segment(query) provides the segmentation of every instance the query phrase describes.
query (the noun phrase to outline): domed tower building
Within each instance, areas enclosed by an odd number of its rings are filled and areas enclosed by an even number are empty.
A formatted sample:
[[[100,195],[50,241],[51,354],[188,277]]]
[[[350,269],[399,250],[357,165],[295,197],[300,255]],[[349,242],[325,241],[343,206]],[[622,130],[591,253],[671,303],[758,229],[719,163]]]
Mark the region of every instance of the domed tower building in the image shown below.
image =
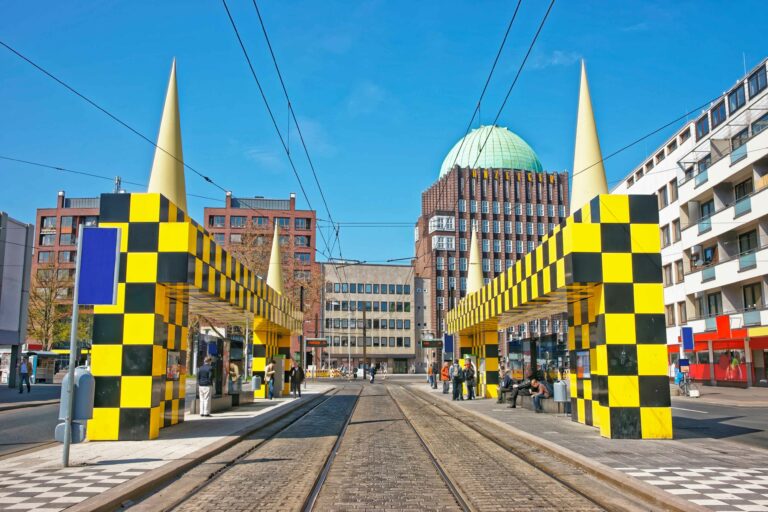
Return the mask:
[[[543,236],[550,232],[568,213],[568,172],[547,172],[529,144],[508,128],[496,126],[481,126],[468,134],[454,145],[443,161],[437,181],[422,193],[422,206],[415,233],[415,259],[416,291],[422,295],[422,310],[417,312],[417,338],[441,338],[445,328],[445,314],[475,286],[484,285],[538,245]],[[542,367],[542,360],[549,366],[561,364],[564,360],[566,324],[561,317],[541,319],[511,328],[499,334],[499,362],[513,369],[517,375]],[[481,269],[471,267],[470,256],[473,230],[477,235]],[[425,349],[420,357],[426,362],[443,358],[439,351]],[[454,351],[453,358],[461,356]]]

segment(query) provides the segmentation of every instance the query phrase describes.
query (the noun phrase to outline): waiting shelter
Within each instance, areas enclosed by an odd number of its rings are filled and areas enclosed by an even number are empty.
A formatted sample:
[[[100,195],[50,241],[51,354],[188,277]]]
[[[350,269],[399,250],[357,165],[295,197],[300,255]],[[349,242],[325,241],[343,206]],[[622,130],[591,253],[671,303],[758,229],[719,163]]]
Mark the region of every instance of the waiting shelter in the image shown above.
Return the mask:
[[[187,214],[183,160],[174,62],[169,83],[148,192],[101,195],[99,227],[120,227],[121,237],[117,303],[112,306],[95,306],[91,363],[96,385],[94,414],[88,425],[88,438],[92,440],[141,440],[157,438],[160,428],[183,422],[189,321],[190,314],[201,314],[216,321],[242,324],[244,317],[253,325],[253,371],[263,381],[266,360],[279,354],[290,357],[290,335],[302,332],[302,315],[282,293],[282,280],[279,275],[265,281],[214,242],[210,234]],[[263,384],[255,395],[265,396]]]
[[[672,418],[668,375],[658,213],[655,196],[608,194],[584,67],[582,73],[576,140],[571,214],[533,250],[483,287],[477,236],[473,233],[468,281],[468,293],[447,316],[447,330],[458,335],[458,352],[463,357],[468,354],[484,360],[486,396],[496,398],[498,391],[498,330],[542,317],[567,311],[572,408],[574,421],[598,427],[602,436],[610,438],[659,439],[672,438]]]

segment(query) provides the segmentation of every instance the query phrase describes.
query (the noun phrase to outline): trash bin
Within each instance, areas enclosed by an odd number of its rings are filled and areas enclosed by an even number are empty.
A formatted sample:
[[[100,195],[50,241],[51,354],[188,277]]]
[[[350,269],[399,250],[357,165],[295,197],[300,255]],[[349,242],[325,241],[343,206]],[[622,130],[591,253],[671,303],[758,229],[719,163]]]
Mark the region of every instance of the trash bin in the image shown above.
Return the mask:
[[[561,404],[564,404],[564,410],[566,414],[570,413],[570,399],[568,391],[568,387],[566,381],[561,380],[554,383],[553,388],[554,395],[553,397],[554,401],[558,404],[558,412]]]
[[[253,376],[251,380],[252,389],[254,393],[258,392],[260,389],[262,384],[261,381],[261,377],[259,376]]]

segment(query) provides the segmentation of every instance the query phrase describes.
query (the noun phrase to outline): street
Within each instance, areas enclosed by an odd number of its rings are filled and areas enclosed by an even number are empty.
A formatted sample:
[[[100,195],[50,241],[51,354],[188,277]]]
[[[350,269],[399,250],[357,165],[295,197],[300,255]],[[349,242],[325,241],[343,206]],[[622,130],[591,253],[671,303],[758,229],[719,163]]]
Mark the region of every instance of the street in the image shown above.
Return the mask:
[[[55,425],[58,423],[58,403],[46,405],[16,409],[0,412],[0,429],[3,435],[0,444],[0,458],[17,452],[52,442]]]
[[[752,447],[768,449],[768,433],[766,429],[768,422],[768,407],[746,407],[722,405],[714,405],[690,400],[673,399],[672,403],[675,440],[710,438],[716,440],[726,439]]]

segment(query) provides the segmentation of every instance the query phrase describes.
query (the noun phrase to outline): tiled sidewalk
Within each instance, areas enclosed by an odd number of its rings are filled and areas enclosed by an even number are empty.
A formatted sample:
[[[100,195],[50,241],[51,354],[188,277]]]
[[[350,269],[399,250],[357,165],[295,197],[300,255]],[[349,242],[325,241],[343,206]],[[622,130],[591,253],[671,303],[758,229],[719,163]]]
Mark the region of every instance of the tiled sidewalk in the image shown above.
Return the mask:
[[[721,439],[713,439],[702,436],[694,439],[670,440],[613,440],[600,437],[598,430],[572,421],[563,415],[547,414],[535,414],[530,410],[518,408],[513,410],[488,399],[450,403],[491,417],[512,427],[532,434],[632,476],[641,479],[666,491],[716,511],[768,511],[768,451]],[[427,392],[433,396],[451,402],[450,397],[425,385],[410,385],[416,389]]]
[[[171,462],[180,460],[203,448],[226,438],[258,421],[263,414],[292,402],[288,397],[271,401],[262,400],[228,411],[219,413],[210,418],[202,418],[197,415],[188,415],[181,425],[162,429],[159,438],[151,441],[91,442],[72,445],[69,468],[61,468],[62,447],[58,446],[3,460],[0,469],[0,510],[30,510],[38,512],[50,512],[62,510]],[[305,400],[334,386],[322,383],[309,385],[301,400]]]

